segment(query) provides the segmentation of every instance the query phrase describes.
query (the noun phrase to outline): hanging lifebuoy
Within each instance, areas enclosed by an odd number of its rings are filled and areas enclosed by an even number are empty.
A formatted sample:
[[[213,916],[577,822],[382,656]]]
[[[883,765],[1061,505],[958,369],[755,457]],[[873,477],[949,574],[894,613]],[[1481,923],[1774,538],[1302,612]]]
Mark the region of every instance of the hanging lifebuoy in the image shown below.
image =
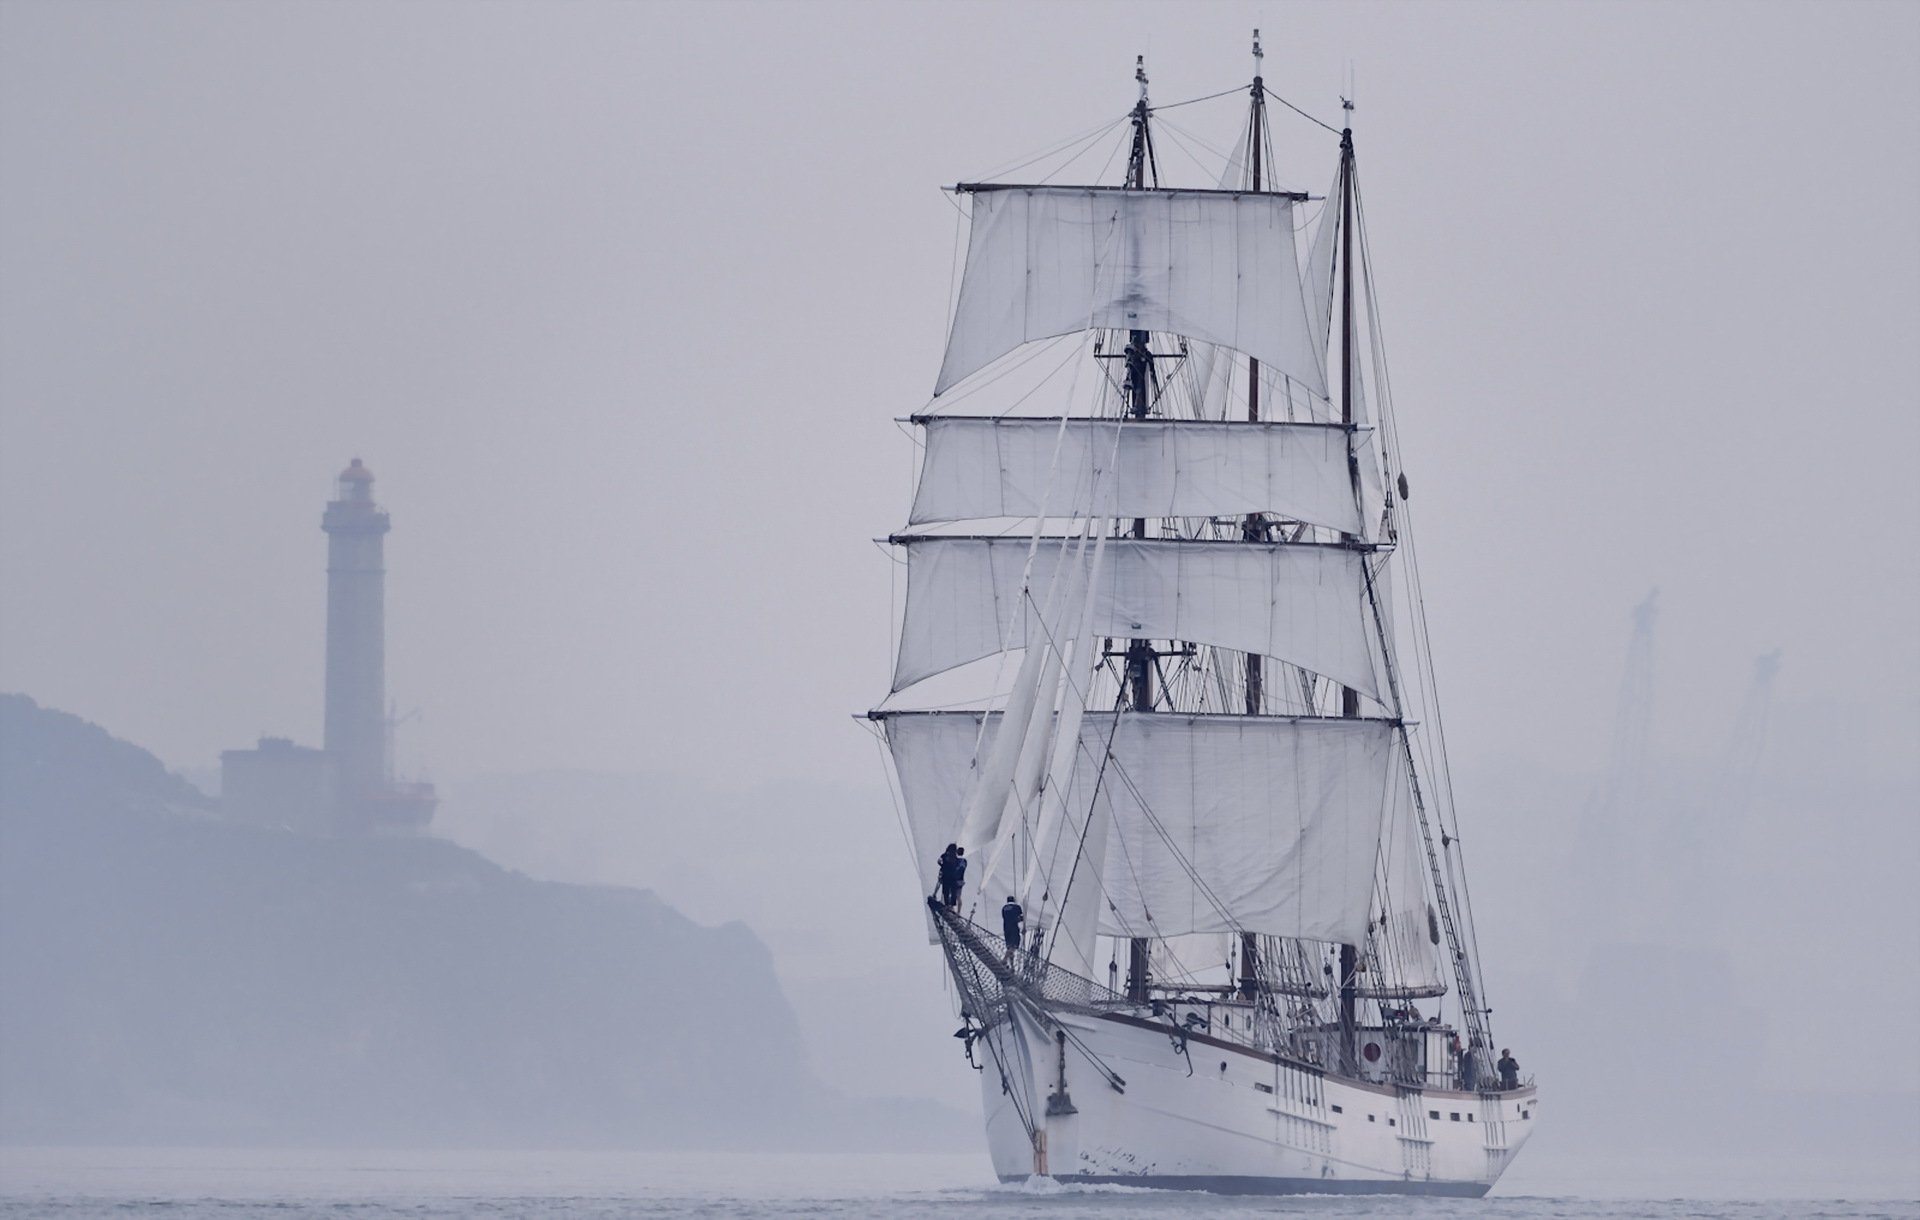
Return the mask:
[[[1362,1052],[1363,1056],[1369,1063],[1376,1062],[1380,1059],[1382,1052],[1380,1044],[1373,1041],[1368,1041],[1363,1045]]]

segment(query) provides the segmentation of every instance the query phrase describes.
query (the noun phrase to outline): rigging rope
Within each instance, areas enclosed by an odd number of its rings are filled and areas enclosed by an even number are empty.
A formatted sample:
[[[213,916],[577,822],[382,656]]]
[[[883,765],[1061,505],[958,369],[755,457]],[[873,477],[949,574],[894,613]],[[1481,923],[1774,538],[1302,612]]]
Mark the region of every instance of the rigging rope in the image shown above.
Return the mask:
[[[1422,687],[1422,706],[1434,723],[1434,750],[1428,754],[1429,770],[1436,778],[1437,817],[1447,848],[1447,878],[1459,897],[1466,938],[1464,945],[1448,945],[1465,957],[1455,963],[1464,985],[1458,999],[1467,1031],[1492,1041],[1484,979],[1480,973],[1480,951],[1460,840],[1457,814],[1425,612],[1424,597],[1407,505],[1403,499],[1398,505],[1410,594],[1416,607],[1412,617],[1417,679]],[[1390,383],[1380,352],[1384,342],[1371,261],[1366,252],[1364,207],[1356,176],[1353,185],[1358,240],[1352,244],[1360,251],[1361,274],[1366,288],[1369,338],[1372,350],[1380,418],[1389,448],[1383,458],[1400,451]],[[1411,732],[1403,730],[1409,766],[1413,765]],[[1449,814],[1453,823],[1451,836],[1447,835]],[[1444,895],[1438,896],[1445,911]],[[1479,1010],[1468,1012],[1469,1003]]]
[[[1263,85],[1263,90],[1267,96],[1280,103],[1296,114],[1316,124],[1331,133],[1341,135],[1341,130],[1300,108]]]
[[[1214,93],[1177,102],[1154,105],[1149,108],[1149,113],[1157,115],[1159,112],[1217,99],[1232,94],[1242,94],[1246,92],[1246,86],[1237,85],[1230,88]]]
[[[1129,121],[1132,116],[1131,108],[1116,117],[1084,130],[1014,164],[975,176],[972,180],[985,182],[1015,172],[1075,145],[1089,145],[1120,124]],[[1083,148],[1059,168],[1063,169],[1084,152]]]

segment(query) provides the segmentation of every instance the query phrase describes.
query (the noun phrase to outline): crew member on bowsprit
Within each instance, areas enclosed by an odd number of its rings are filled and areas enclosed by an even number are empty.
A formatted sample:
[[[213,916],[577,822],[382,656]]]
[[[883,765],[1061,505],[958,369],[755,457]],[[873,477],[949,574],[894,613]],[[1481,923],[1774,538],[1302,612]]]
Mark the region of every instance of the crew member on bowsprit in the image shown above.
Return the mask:
[[[1024,912],[1022,907],[1011,894],[1002,908],[1003,933],[1010,953],[1019,949],[1021,944]]]

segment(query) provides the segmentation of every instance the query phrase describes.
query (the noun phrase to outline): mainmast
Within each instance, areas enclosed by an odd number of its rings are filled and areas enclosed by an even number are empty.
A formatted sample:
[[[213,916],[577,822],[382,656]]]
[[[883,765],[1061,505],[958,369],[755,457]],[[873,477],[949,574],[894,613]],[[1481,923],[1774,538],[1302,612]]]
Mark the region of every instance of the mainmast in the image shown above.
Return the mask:
[[[1149,124],[1148,78],[1144,66],[1144,56],[1136,57],[1136,78],[1139,94],[1132,116],[1132,138],[1125,185],[1132,190],[1147,190],[1149,174],[1155,187],[1158,182]],[[1151,407],[1152,356],[1149,346],[1149,331],[1131,330],[1125,351],[1126,385],[1125,413],[1132,418],[1146,418]],[[1137,638],[1129,640],[1125,654],[1127,703],[1133,711],[1150,712],[1154,703],[1153,680],[1155,653],[1150,639]],[[1149,939],[1137,937],[1130,939],[1127,989],[1130,999],[1146,1001],[1149,984]],[[1146,538],[1146,519],[1134,518],[1131,535],[1137,539]]]

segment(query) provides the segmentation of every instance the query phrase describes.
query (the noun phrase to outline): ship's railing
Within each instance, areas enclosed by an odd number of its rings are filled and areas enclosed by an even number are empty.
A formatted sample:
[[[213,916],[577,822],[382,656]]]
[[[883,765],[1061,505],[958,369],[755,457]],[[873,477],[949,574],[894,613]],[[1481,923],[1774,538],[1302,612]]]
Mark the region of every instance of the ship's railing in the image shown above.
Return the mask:
[[[963,1011],[981,1025],[991,1025],[1003,1016],[1011,992],[1018,992],[1053,1009],[1087,1012],[1139,1009],[1146,1007],[1121,993],[1051,963],[1027,949],[1010,950],[1002,936],[929,898],[928,906],[944,952],[963,999]],[[1322,1048],[1316,1039],[1337,1035],[1339,1026],[1330,1025],[1314,1030],[1299,1030],[1280,1053],[1314,1070],[1322,1070]],[[1431,1086],[1426,1073],[1409,1064],[1384,1072],[1382,1082],[1414,1091]],[[1178,1031],[1183,1000],[1168,997],[1150,1005],[1155,1015],[1170,1013],[1170,1028]],[[1497,1075],[1487,1071],[1476,1082],[1476,1092],[1499,1093]],[[1426,1031],[1426,1026],[1379,1030],[1390,1038],[1408,1037]],[[1532,1088],[1534,1078],[1528,1074],[1519,1087]],[[1455,1077],[1445,1087],[1459,1087],[1466,1082]],[[1343,1073],[1359,1079],[1359,1072]]]
[[[1017,990],[1052,1007],[1087,1011],[1131,1005],[1126,997],[1098,983],[1057,966],[1026,949],[1011,950],[1000,936],[929,898],[929,908],[954,977],[964,996],[966,1011],[979,1021],[988,1022],[1005,1006],[1009,990]]]

